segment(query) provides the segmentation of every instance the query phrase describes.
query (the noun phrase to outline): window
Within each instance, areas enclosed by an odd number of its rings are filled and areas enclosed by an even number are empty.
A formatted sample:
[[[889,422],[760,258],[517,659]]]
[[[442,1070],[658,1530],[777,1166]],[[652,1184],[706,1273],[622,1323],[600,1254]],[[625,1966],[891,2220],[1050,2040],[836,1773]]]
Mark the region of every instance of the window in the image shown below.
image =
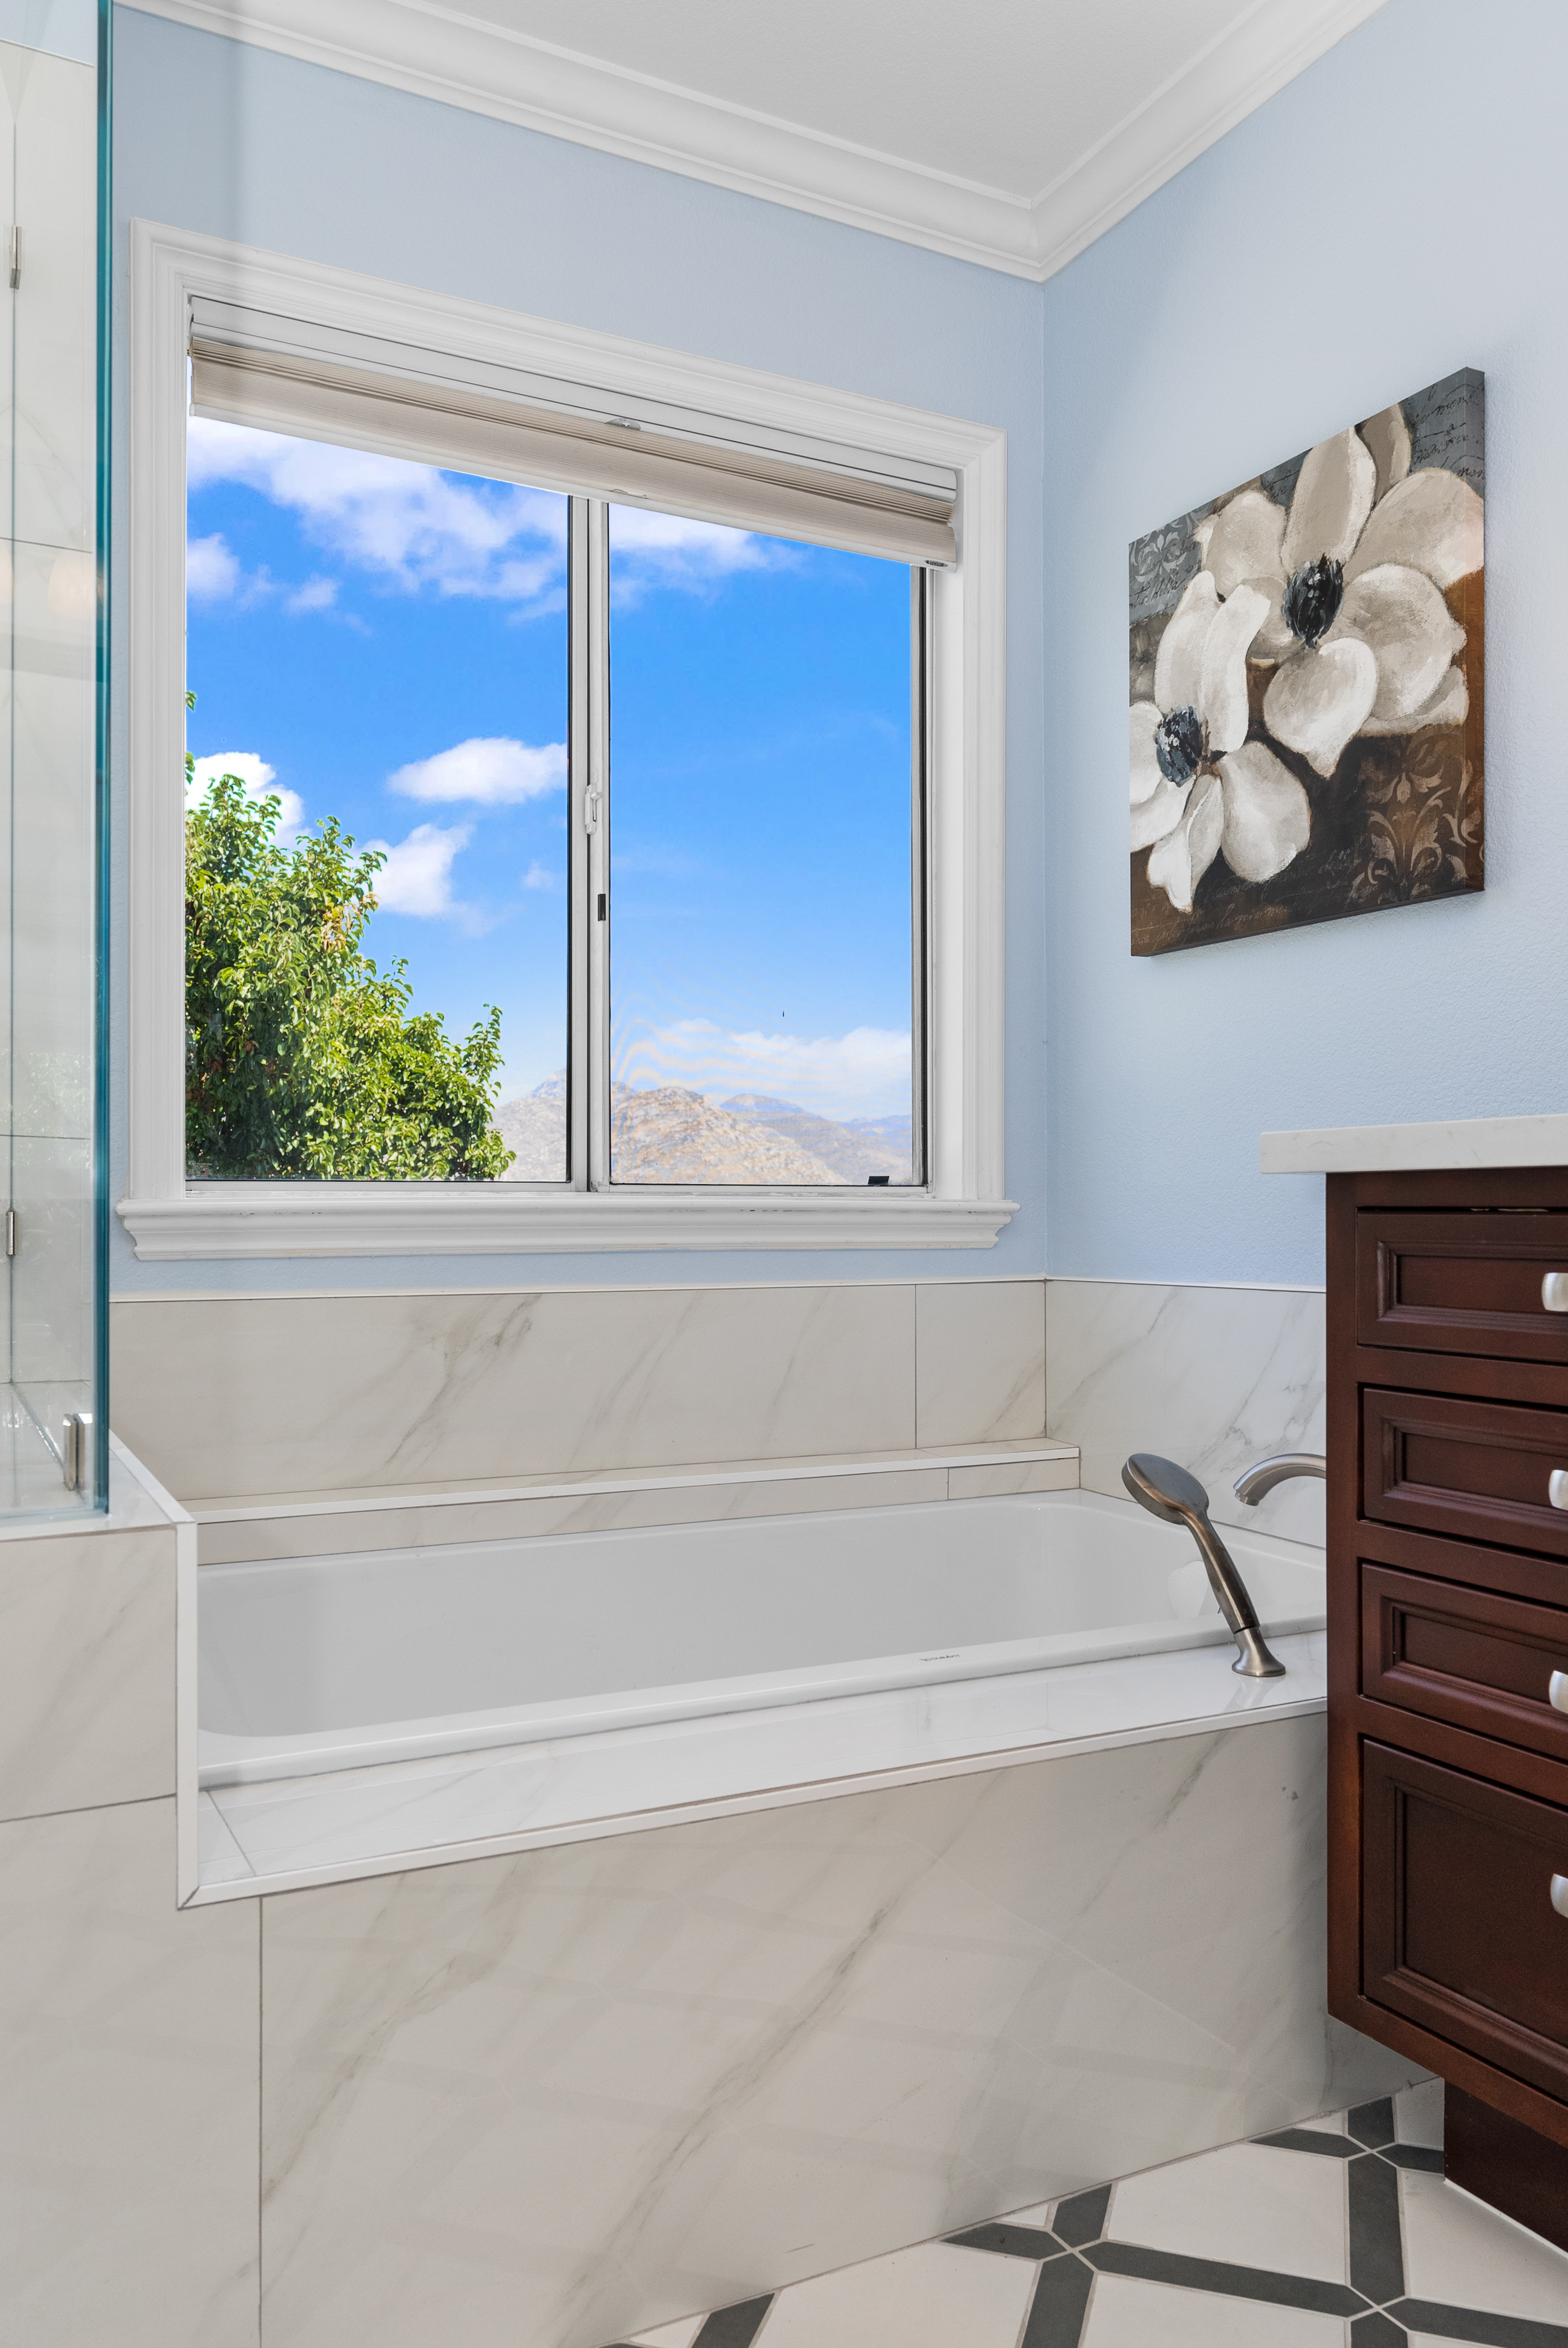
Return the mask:
[[[133,393],[133,558],[153,613],[188,593],[190,777],[183,807],[151,765],[173,729],[149,704],[175,664],[161,636],[133,664],[131,1186],[120,1212],[144,1255],[699,1245],[989,1244],[1009,1210],[999,1198],[999,436],[452,304],[138,227],[132,286],[148,355]],[[190,927],[168,933],[180,890],[171,867],[190,812]],[[188,496],[184,578],[171,576],[171,507]]]
[[[186,1159],[190,1179],[492,1179],[519,1169],[501,1103],[568,1063],[568,498],[195,414],[188,436],[187,675],[195,702],[189,719]],[[564,1125],[550,1153],[529,1136],[521,1160],[535,1179],[566,1178]]]
[[[187,676],[194,682],[187,912],[187,1175],[192,1179],[441,1179],[796,1186],[910,1184],[924,1161],[914,1103],[923,874],[918,568],[671,515],[486,479],[196,414],[188,432]],[[589,710],[569,711],[568,602],[575,591],[590,639],[577,688],[606,676],[608,735],[591,788],[570,769],[569,737],[591,749]],[[586,931],[586,983],[569,1014],[572,925]],[[573,1148],[568,1105],[580,1091],[589,1115]]]
[[[923,572],[887,560],[726,531],[707,551],[722,568],[698,593],[659,593],[643,583],[646,547],[662,539],[664,517],[613,506],[607,513],[610,624],[606,973],[610,1045],[610,1181],[883,1186],[919,1181],[925,1157],[916,1093],[924,968]]]

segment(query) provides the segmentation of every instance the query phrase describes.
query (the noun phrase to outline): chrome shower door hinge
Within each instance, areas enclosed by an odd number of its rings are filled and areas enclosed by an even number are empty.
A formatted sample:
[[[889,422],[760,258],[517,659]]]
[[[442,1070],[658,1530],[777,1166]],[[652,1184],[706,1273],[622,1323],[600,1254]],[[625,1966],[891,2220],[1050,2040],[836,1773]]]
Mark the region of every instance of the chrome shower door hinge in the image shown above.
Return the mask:
[[[65,1484],[70,1490],[79,1490],[89,1478],[91,1472],[91,1435],[93,1425],[93,1415],[86,1413],[66,1414],[63,1425],[61,1463]]]

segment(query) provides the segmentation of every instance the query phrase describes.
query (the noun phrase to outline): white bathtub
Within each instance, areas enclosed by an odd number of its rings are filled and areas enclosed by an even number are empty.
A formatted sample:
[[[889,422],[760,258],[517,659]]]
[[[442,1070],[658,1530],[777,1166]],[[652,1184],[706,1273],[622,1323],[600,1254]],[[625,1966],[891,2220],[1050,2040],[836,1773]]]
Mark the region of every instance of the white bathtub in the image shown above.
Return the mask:
[[[1123,1502],[1071,1492],[208,1567],[200,1570],[200,1782],[230,1787],[744,1714],[953,1682],[983,1680],[1229,1643],[1190,1539]],[[1324,1574],[1318,1552],[1252,1532],[1225,1536],[1270,1638],[1317,1630],[1324,1622]]]

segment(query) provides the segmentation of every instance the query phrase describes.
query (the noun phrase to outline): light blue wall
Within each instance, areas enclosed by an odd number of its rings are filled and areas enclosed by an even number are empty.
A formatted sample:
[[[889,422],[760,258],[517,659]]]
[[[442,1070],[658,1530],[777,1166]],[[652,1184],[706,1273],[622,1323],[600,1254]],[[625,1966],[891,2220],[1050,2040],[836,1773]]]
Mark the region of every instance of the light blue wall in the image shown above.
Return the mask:
[[[1042,399],[1040,289],[1008,277],[120,8],[116,15],[116,221],[139,216],[563,320],[1004,426],[1009,434],[1009,941],[1008,1180],[1022,1210],[993,1251],[305,1260],[251,1264],[139,1265],[117,1222],[110,1286],[117,1292],[226,1289],[877,1278],[1040,1272],[1044,1264],[1044,1189],[1040,622]],[[125,600],[118,597],[115,964],[120,1014],[113,1043],[114,1197],[124,1191]],[[125,539],[122,463],[118,529],[122,578]],[[119,371],[123,448],[123,331]]]
[[[993,1252],[450,1259],[138,1267],[116,1226],[116,1290],[941,1276],[1042,1270],[1049,1179],[1051,1272],[1106,1277],[1317,1282],[1321,1276],[1321,1183],[1256,1174],[1257,1134],[1266,1128],[1523,1112],[1568,1107],[1568,726],[1560,716],[1568,483],[1557,460],[1557,410],[1568,376],[1568,160],[1557,113],[1568,69],[1568,17],[1554,0],[1396,0],[1042,288],[120,9],[118,20],[118,218],[147,217],[1007,426],[1010,462],[1008,1182],[1023,1209]],[[1463,364],[1488,374],[1488,887],[1484,895],[1143,962],[1129,957],[1124,814],[1126,541],[1261,467]],[[113,1086],[123,1184],[123,1019]]]
[[[1050,1271],[1193,1281],[1321,1279],[1321,1181],[1256,1174],[1260,1129],[1568,1109],[1568,471],[1562,456],[1568,373],[1567,12],[1554,0],[1395,0],[1044,287],[1047,384],[1045,645]],[[1136,962],[1128,953],[1126,823],[1126,544],[1133,536],[1464,364],[1488,376],[1487,888],[1484,895]]]

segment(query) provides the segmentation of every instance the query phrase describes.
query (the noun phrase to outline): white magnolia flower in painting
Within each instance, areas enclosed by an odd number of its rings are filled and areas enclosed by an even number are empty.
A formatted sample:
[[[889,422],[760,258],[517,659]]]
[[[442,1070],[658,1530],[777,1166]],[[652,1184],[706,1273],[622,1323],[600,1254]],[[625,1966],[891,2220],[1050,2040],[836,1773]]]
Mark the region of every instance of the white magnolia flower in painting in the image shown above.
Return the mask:
[[[1247,659],[1255,635],[1270,615],[1270,598],[1262,588],[1238,581],[1222,602],[1213,573],[1204,568],[1189,583],[1161,639],[1155,660],[1154,700],[1133,703],[1131,711],[1131,843],[1133,853],[1148,847],[1150,885],[1163,887],[1177,911],[1191,911],[1196,886],[1218,852],[1243,880],[1258,883],[1283,870],[1307,843],[1311,814],[1304,788],[1264,743],[1248,741]]]
[[[1398,406],[1312,448],[1304,461],[1288,512],[1258,490],[1245,490],[1197,527],[1204,572],[1227,604],[1244,584],[1267,600],[1267,613],[1255,631],[1251,658],[1277,665],[1264,699],[1267,731],[1325,777],[1331,776],[1347,744],[1356,734],[1401,734],[1464,721],[1469,707],[1465,679],[1452,661],[1467,639],[1449,611],[1442,591],[1482,564],[1483,501],[1458,475],[1437,468],[1410,472],[1411,439]]]

